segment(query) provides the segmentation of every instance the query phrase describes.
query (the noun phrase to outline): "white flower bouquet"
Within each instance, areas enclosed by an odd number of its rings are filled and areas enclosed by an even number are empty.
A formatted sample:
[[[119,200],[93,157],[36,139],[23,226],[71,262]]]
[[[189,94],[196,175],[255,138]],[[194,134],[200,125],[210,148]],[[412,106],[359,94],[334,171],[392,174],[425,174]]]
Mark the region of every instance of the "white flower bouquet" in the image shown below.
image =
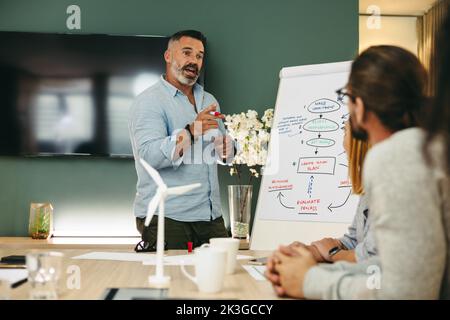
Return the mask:
[[[229,135],[236,141],[237,147],[237,152],[231,165],[230,171],[230,175],[237,175],[240,184],[243,165],[248,166],[250,173],[250,179],[254,177],[258,178],[260,174],[254,166],[264,166],[266,161],[269,139],[270,141],[270,130],[272,125],[274,109],[269,107],[264,113],[261,119],[258,118],[258,113],[254,110],[250,110],[245,113],[235,114],[226,116],[225,123]]]
[[[257,111],[250,110],[245,113],[235,114],[226,116],[225,123],[229,135],[235,140],[237,148],[236,154],[231,164],[230,173],[231,176],[237,176],[238,181],[238,185],[233,186],[229,186],[230,217],[232,222],[232,227],[233,237],[244,239],[249,237],[250,207],[251,207],[252,181],[253,178],[259,178],[260,174],[257,169],[265,166],[267,155],[274,110],[270,108],[265,111],[263,116],[259,120]],[[244,168],[248,168],[250,174],[248,184],[242,186],[243,172]]]

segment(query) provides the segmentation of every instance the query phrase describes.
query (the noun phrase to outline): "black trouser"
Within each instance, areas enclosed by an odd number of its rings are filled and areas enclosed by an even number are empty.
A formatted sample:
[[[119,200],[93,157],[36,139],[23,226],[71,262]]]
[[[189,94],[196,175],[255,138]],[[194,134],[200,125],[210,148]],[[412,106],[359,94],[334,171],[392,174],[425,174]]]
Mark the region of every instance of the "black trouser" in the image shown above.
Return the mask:
[[[187,250],[187,243],[192,241],[195,248],[205,243],[208,243],[210,238],[221,237],[230,237],[225,227],[223,218],[219,217],[214,220],[210,221],[182,222],[165,217],[165,249],[180,249]],[[145,218],[136,218],[136,222],[137,228],[141,235],[143,240],[149,243],[151,248],[156,249],[157,231],[157,224],[158,216],[154,215],[148,227],[145,227]]]

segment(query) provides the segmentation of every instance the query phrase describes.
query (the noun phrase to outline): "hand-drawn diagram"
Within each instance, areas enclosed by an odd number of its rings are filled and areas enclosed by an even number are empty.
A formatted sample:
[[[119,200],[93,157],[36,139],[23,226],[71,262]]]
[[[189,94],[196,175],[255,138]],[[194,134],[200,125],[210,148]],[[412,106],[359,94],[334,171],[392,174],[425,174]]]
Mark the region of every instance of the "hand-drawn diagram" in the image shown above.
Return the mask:
[[[286,158],[281,155],[280,166],[284,168],[291,168],[285,179],[273,179],[267,186],[267,190],[272,196],[277,208],[286,217],[290,216],[313,221],[320,218],[325,221],[334,221],[337,215],[341,215],[337,220],[345,222],[348,218],[342,216],[341,212],[345,211],[351,195],[351,184],[348,178],[348,167],[346,154],[343,148],[343,130],[345,122],[348,118],[347,108],[339,101],[328,98],[320,98],[312,101],[308,104],[297,107],[299,114],[283,116],[276,125],[279,135],[284,139],[283,146],[288,146],[289,150],[280,154],[292,154],[293,150],[298,150],[297,156],[293,158]]]
[[[359,198],[352,193],[352,184],[349,177],[349,164],[343,143],[345,123],[349,118],[349,109],[343,100],[339,100],[337,92],[347,84],[351,67],[351,61],[319,64],[283,68],[280,72],[280,82],[278,88],[267,161],[268,165],[263,172],[254,222],[252,247],[259,249],[275,248],[281,243],[289,243],[296,240],[306,243],[325,237],[338,237],[343,233],[354,218]]]

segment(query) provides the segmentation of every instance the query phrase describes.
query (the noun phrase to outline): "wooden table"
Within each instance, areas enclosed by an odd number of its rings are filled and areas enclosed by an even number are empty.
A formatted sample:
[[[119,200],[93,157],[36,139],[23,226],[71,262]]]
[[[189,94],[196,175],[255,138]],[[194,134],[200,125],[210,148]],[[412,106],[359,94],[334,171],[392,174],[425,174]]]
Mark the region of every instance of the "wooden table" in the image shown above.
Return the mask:
[[[130,244],[119,245],[75,244],[58,244],[48,240],[32,240],[28,238],[0,238],[0,256],[15,255],[24,255],[31,251],[58,251],[64,254],[63,268],[64,272],[60,283],[61,291],[59,299],[100,299],[106,288],[118,287],[122,288],[127,287],[131,288],[148,287],[148,276],[155,273],[155,266],[145,266],[140,262],[131,262],[70,259],[75,256],[94,251],[133,252],[134,245]],[[227,275],[225,279],[224,288],[220,293],[212,294],[200,293],[194,284],[182,274],[179,266],[165,266],[165,273],[171,276],[171,285],[169,289],[169,298],[185,299],[256,299],[260,300],[277,298],[269,282],[265,281],[257,281],[245,271],[241,265],[247,260],[239,261],[236,273],[232,275]],[[73,274],[67,274],[65,270],[71,270],[69,266],[73,266],[72,271],[79,267],[81,283],[80,289],[69,289],[67,283]],[[30,284],[26,283],[12,290],[11,299],[28,299],[29,289]],[[258,257],[267,255],[269,252],[241,250],[240,254]],[[186,251],[179,250],[175,251],[170,250],[166,254],[186,254]],[[194,266],[187,266],[188,271],[194,273]]]

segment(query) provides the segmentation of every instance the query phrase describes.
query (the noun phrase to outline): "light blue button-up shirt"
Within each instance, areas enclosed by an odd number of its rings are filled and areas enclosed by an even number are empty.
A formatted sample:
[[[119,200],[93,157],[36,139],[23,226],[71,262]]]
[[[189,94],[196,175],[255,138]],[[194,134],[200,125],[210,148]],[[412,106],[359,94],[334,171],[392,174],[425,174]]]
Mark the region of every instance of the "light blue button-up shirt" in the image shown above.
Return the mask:
[[[222,216],[217,170],[217,162],[203,161],[196,154],[195,163],[192,159],[192,152],[200,150],[200,156],[205,149],[209,152],[212,144],[200,139],[178,160],[173,161],[173,156],[176,145],[176,136],[178,132],[194,121],[197,116],[194,106],[189,102],[188,97],[161,76],[160,80],[155,84],[147,89],[136,98],[130,110],[129,128],[138,180],[134,206],[135,216],[142,218],[146,217],[148,204],[156,192],[157,186],[138,161],[141,157],[157,170],[168,187],[179,186],[196,183],[201,183],[201,187],[182,195],[167,197],[165,203],[165,216],[175,220],[188,222],[197,221],[210,221]],[[212,95],[205,91],[201,85],[195,83],[193,91],[198,112],[214,103],[218,106],[216,111],[220,111],[218,102]],[[219,119],[219,130],[209,130],[208,134],[225,134],[225,128],[223,122]]]

